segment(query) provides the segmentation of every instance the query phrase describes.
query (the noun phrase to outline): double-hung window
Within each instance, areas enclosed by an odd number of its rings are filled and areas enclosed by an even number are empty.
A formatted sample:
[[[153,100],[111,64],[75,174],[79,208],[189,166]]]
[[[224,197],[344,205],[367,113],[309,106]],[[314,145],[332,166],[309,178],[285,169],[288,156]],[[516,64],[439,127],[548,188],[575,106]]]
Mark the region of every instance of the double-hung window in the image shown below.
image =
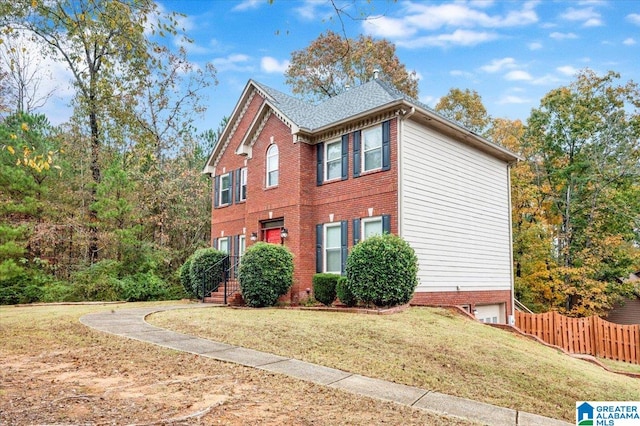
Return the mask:
[[[325,156],[326,159],[325,164],[325,180],[337,179],[342,177],[342,141],[339,140],[334,142],[325,144],[326,149]]]
[[[341,273],[341,248],[342,244],[341,239],[341,226],[340,222],[335,224],[329,224],[325,225],[324,252],[325,262],[324,271],[332,273]]]
[[[240,180],[239,178],[240,186],[238,201],[244,201],[246,200],[247,192],[247,167],[242,167],[239,172],[240,176]]]
[[[323,272],[340,274],[344,273],[345,264],[347,255],[347,221],[322,224],[316,226],[317,239],[316,246],[316,268],[317,272]]]
[[[377,126],[362,131],[362,151],[363,149],[362,171],[368,171],[378,169],[382,167],[382,131],[381,126]]]
[[[353,137],[353,173],[354,177],[359,177],[361,173],[371,172],[380,170],[383,171],[389,170],[391,165],[391,121],[385,121],[383,123],[354,132]]]
[[[383,216],[370,217],[355,219],[353,221],[353,243],[356,244],[359,242],[376,235],[381,235],[391,232],[391,215],[381,215]]]
[[[229,245],[229,237],[221,237],[223,238],[218,238],[217,243],[217,249],[224,252],[229,253],[230,248]]]
[[[267,151],[266,164],[266,186],[269,187],[277,186],[279,178],[279,151],[277,145],[272,144]]]
[[[379,235],[383,235],[383,224],[382,217],[377,217],[373,218],[366,218],[362,219],[362,241],[363,241],[372,236]]]
[[[229,173],[220,176],[219,199],[219,205],[226,205],[231,203],[231,173]]]
[[[317,145],[317,186],[323,185],[326,182],[340,180],[346,180],[348,177],[348,165],[349,135],[345,133],[340,140],[335,140],[322,143]]]

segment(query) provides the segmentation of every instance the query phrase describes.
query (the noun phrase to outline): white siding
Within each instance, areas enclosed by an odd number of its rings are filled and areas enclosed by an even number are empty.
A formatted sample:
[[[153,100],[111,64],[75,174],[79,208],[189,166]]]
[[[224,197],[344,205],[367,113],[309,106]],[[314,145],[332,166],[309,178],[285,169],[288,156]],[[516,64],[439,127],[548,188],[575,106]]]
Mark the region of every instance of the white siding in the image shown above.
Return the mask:
[[[508,171],[507,163],[407,119],[402,125],[400,216],[400,227],[402,236],[416,251],[420,264],[418,292],[431,291],[456,291],[459,285],[461,290],[511,290],[511,268]]]

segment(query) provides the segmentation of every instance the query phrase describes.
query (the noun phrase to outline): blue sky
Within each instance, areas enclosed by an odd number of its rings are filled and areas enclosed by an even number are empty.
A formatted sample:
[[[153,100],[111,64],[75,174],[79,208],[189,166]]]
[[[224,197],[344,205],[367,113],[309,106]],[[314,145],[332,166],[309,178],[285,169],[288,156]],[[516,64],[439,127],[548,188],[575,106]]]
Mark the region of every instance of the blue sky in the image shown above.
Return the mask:
[[[473,1],[399,1],[373,0],[370,4],[357,0],[357,5],[375,18],[364,21],[343,16],[346,34],[352,39],[364,34],[387,39],[396,45],[396,54],[409,70],[415,70],[419,77],[419,99],[432,107],[451,88],[476,90],[481,96],[489,114],[495,117],[526,120],[532,108],[538,107],[541,98],[552,89],[569,84],[578,70],[588,67],[601,74],[613,69],[621,74],[621,82],[632,80],[640,83],[640,1],[627,0],[555,1],[532,1],[481,0]],[[159,3],[164,10],[181,12],[188,16],[180,20],[193,43],[187,46],[190,60],[201,65],[211,61],[217,69],[218,85],[207,92],[208,111],[198,122],[199,129],[216,128],[223,116],[230,115],[248,79],[253,79],[287,93],[292,93],[284,83],[284,73],[292,51],[302,49],[327,29],[342,33],[342,28],[328,0],[275,0],[272,5],[266,0],[164,0]],[[336,5],[357,16],[353,0],[335,0]],[[180,41],[176,39],[167,41],[179,46]]]

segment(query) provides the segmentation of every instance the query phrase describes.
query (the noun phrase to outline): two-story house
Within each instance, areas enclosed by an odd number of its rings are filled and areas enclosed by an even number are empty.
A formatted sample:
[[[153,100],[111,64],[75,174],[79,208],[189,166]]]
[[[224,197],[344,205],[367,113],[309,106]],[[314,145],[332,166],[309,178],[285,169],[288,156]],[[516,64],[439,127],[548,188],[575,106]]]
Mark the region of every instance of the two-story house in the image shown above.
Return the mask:
[[[513,309],[513,291],[509,168],[518,158],[515,154],[442,117],[422,103],[408,97],[381,80],[376,79],[317,104],[311,104],[250,80],[246,86],[204,169],[213,181],[212,246],[239,256],[254,240],[286,245],[295,256],[294,284],[287,299],[294,304],[309,295],[313,275],[318,272],[343,273],[349,248],[371,235],[389,232],[400,235],[414,248],[419,260],[419,284],[412,302],[418,304],[460,305],[484,321],[505,323]]]

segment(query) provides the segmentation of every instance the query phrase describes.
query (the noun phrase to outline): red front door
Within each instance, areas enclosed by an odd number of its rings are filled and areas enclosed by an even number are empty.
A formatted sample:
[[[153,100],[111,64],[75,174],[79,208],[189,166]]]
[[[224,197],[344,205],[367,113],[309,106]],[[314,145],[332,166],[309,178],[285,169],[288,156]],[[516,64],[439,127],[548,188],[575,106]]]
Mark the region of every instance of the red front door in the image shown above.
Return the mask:
[[[277,244],[281,244],[282,240],[281,239],[281,234],[279,233],[282,231],[278,228],[274,229],[269,229],[265,230],[265,239],[267,243]]]

